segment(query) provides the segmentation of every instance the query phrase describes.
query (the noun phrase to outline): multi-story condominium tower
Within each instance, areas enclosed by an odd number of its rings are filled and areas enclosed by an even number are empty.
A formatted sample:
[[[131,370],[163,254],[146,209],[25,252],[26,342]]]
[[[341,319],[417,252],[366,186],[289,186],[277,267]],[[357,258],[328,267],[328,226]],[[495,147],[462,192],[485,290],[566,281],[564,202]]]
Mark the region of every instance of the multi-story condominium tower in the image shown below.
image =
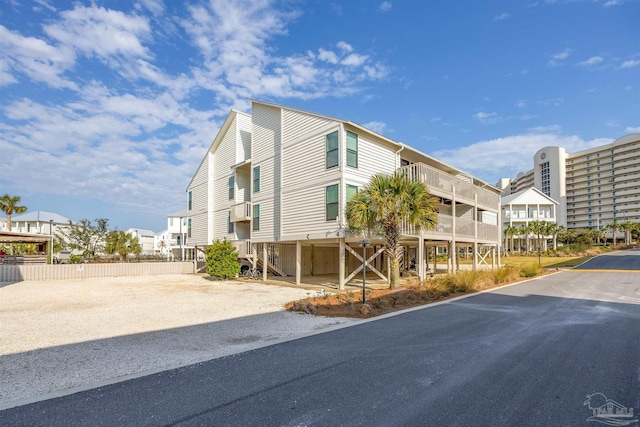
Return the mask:
[[[613,222],[640,221],[640,134],[630,134],[609,144],[574,153],[567,153],[563,147],[544,147],[534,155],[534,168],[528,172],[519,174],[515,180],[503,179],[496,185],[503,191],[503,195],[515,193],[525,188],[534,187],[559,202],[558,223],[568,228],[583,228],[600,229]]]
[[[268,103],[252,101],[252,115],[232,110],[215,138],[187,188],[187,245],[201,247],[223,238],[233,241],[242,256],[262,264],[264,274],[295,275],[298,284],[302,275],[336,274],[340,288],[353,277],[362,263],[358,258],[362,251],[358,244],[364,237],[347,232],[344,213],[347,202],[377,173],[390,174],[399,169],[412,178],[424,182],[439,203],[438,224],[434,229],[421,231],[405,227],[401,233],[406,256],[402,261],[406,269],[415,262],[418,277],[424,278],[439,247],[451,254],[448,268],[457,268],[455,253],[461,248],[473,248],[474,266],[490,259],[497,263],[496,249],[500,242],[499,211],[499,191],[486,183],[403,144],[399,143],[352,122]],[[382,277],[387,270],[387,263],[382,254],[382,241],[369,237],[371,244],[368,249],[369,267]]]

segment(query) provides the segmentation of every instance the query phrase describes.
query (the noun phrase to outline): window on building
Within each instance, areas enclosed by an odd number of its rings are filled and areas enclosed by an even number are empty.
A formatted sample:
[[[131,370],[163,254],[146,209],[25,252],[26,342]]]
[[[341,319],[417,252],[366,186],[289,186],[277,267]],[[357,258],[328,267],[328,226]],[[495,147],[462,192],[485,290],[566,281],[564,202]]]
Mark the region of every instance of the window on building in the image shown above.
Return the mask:
[[[347,131],[347,166],[358,168],[358,138],[357,134]]]
[[[545,162],[540,165],[541,169],[541,174],[542,184],[541,189],[544,194],[548,196],[550,196],[550,171],[549,162]]]
[[[358,187],[353,185],[347,184],[346,189],[347,202],[348,202],[353,199],[358,192]]]
[[[252,229],[257,232],[260,228],[260,206],[258,203],[257,205],[253,205],[253,222]]]
[[[338,166],[339,162],[339,152],[338,135],[337,131],[330,134],[326,135],[326,168],[330,168]]]
[[[188,196],[188,210],[192,210],[192,191],[189,191]]]
[[[235,177],[233,176],[231,176],[228,181],[229,200],[234,200],[235,196]]]
[[[172,226],[173,226],[173,222],[174,218],[169,218],[169,225]]]
[[[234,233],[234,224],[231,220],[231,211],[229,211],[228,214],[228,233]]]
[[[338,215],[339,188],[337,184],[329,186],[326,187],[326,221],[332,221],[337,219]]]
[[[257,166],[253,168],[253,192],[255,193],[260,191],[260,166]]]
[[[189,238],[193,237],[191,235],[192,226],[192,222],[191,218],[188,219],[187,230],[187,237]]]

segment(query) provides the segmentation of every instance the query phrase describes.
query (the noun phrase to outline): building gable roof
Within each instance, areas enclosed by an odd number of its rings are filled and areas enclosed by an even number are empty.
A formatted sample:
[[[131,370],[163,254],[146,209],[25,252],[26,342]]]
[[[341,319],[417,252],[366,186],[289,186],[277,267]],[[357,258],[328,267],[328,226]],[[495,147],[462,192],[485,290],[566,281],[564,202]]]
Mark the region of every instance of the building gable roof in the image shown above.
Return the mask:
[[[38,210],[18,215],[13,215],[11,219],[12,222],[24,221],[33,222],[31,221],[47,223],[52,219],[54,224],[69,224],[70,219],[56,213]]]
[[[553,199],[543,193],[535,187],[531,187],[513,194],[503,197],[501,203],[503,207],[510,204],[515,205],[533,204],[554,205],[558,205],[559,203]]]

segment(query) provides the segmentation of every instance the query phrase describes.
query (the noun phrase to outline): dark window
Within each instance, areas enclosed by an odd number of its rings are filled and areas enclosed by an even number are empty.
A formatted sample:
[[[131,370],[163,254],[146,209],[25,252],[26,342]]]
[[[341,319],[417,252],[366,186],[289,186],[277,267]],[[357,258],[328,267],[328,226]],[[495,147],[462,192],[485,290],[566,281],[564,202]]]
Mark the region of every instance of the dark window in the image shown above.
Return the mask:
[[[358,168],[358,135],[347,131],[347,166]]]
[[[347,184],[346,189],[347,202],[348,202],[353,199],[358,192],[358,187],[356,186]]]
[[[257,166],[253,168],[253,192],[259,192],[260,190],[260,166]]]
[[[231,213],[229,210],[228,217],[228,233],[234,233],[234,224],[231,220]]]
[[[252,229],[257,232],[260,228],[260,206],[259,204],[257,205],[253,205],[253,224]]]
[[[234,194],[235,186],[235,180],[234,176],[231,176],[229,179],[228,183],[229,191],[229,200],[233,200],[235,197],[235,192]]]
[[[338,201],[339,197],[338,185],[326,186],[326,220],[331,221],[336,220],[338,216]]]
[[[326,168],[330,168],[338,166],[339,162],[339,152],[338,135],[337,131],[326,136]]]
[[[192,221],[189,217],[188,222],[187,233],[187,237],[189,238],[193,237],[191,235],[192,225]]]
[[[191,210],[192,208],[192,191],[189,191],[188,196],[188,210]]]

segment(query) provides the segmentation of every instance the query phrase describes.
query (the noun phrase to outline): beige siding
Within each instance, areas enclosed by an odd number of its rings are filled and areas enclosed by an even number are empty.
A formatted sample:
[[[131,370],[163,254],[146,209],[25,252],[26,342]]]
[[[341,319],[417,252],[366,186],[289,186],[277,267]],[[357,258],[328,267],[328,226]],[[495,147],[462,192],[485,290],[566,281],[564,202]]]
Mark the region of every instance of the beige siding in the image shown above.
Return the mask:
[[[237,113],[237,134],[236,157],[236,162],[239,163],[251,158],[251,135],[252,123],[250,115]]]
[[[235,189],[234,200],[229,200],[228,193],[228,182],[231,175],[235,176],[235,172],[231,167],[238,162],[237,154],[238,136],[238,122],[243,119],[239,113],[229,127],[226,133],[222,138],[220,143],[216,149],[215,162],[215,172],[213,184],[214,189],[212,193],[213,201],[213,211],[211,217],[213,233],[212,240],[228,238],[231,237],[227,233],[227,217],[230,206],[236,202],[244,194],[239,195],[237,181],[235,184]]]
[[[215,239],[219,239],[221,240],[225,238],[231,240],[236,240],[235,233],[231,234],[227,233],[228,229],[228,220],[229,210],[219,210],[214,213],[214,221]]]
[[[326,221],[325,204],[325,191],[327,185],[339,184],[339,181],[327,181],[327,182],[283,192],[283,202],[282,211],[284,212],[283,231],[283,238],[285,239],[289,236],[324,233],[338,230],[339,225],[339,221]]]
[[[192,209],[187,211],[187,215],[192,224],[191,238],[187,238],[187,242],[192,245],[206,245],[209,239],[209,224],[208,217],[209,205],[208,192],[209,186],[210,158],[211,154],[207,153],[195,174],[188,191],[192,193]]]
[[[320,130],[335,123],[337,123],[330,120],[312,115],[284,109],[282,118],[283,132],[283,136],[285,143],[292,142],[311,134],[311,135],[318,134]]]
[[[253,123],[252,134],[252,168],[260,165],[260,191],[251,195],[252,204],[260,204],[260,231],[252,231],[252,239],[259,241],[272,241],[280,236],[280,218],[281,202],[280,198],[281,182],[281,109],[258,104],[254,104],[252,119]]]
[[[353,168],[346,165],[346,142],[344,143],[342,148],[343,154],[342,158],[345,159],[344,171],[346,180],[353,182],[358,182],[362,184],[366,184],[374,174],[380,173],[389,174],[393,173],[396,169],[396,157],[397,147],[391,145],[372,136],[355,129],[347,129],[358,135],[358,168]],[[346,141],[346,132],[343,140]]]

